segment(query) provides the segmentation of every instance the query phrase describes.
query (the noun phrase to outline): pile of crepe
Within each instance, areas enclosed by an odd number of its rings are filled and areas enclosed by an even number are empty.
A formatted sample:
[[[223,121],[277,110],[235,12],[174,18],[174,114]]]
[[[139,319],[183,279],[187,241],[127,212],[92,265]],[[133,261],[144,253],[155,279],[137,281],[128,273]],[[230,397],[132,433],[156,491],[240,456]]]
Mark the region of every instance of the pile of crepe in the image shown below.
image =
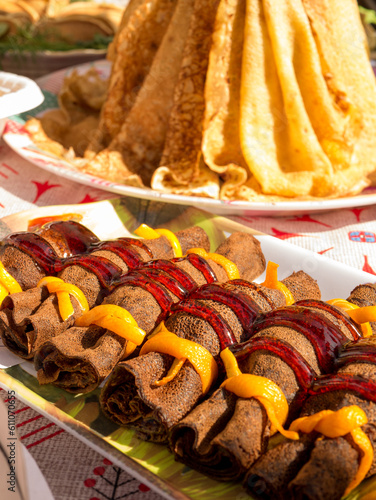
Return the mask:
[[[78,163],[85,172],[116,182],[172,193],[232,200],[263,201],[338,197],[357,194],[369,185],[376,165],[376,83],[368,55],[367,42],[355,0],[287,0],[280,2],[269,0],[130,0],[108,55],[113,62],[107,98],[102,108],[99,124],[84,154],[85,162]]]

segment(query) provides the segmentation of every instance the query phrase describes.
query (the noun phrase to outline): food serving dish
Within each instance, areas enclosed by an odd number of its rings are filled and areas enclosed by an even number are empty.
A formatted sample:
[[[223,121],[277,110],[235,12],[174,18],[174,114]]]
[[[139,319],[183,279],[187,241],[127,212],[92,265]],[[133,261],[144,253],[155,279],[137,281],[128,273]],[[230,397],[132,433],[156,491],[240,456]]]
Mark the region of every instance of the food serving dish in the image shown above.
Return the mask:
[[[84,395],[74,395],[49,385],[39,386],[31,363],[23,361],[7,352],[0,348],[0,386],[8,390],[14,390],[18,398],[62,427],[115,463],[157,491],[166,498],[191,499],[245,499],[250,498],[244,491],[240,483],[219,483],[176,462],[165,446],[140,441],[130,429],[120,427],[108,420],[100,413],[98,399],[99,389]],[[266,260],[271,260],[279,264],[278,274],[281,279],[301,268],[317,280],[322,291],[323,300],[338,297],[346,297],[357,284],[374,281],[374,277],[367,273],[357,270],[251,229],[217,215],[212,215],[199,209],[181,205],[172,212],[169,204],[150,203],[142,213],[136,200],[123,198],[87,204],[45,207],[5,217],[0,222],[0,238],[14,231],[27,230],[30,225],[62,217],[76,220],[89,227],[101,240],[130,235],[138,225],[143,222],[153,227],[165,227],[174,231],[194,225],[201,226],[209,235],[213,249],[233,231],[240,230],[254,234],[260,241]],[[376,479],[370,478],[348,496],[352,499],[361,498],[374,488]],[[260,276],[259,282],[265,277]]]
[[[22,52],[13,52],[9,51],[2,56],[1,61],[1,67],[8,72],[16,72],[32,79],[36,79],[56,71],[76,65],[82,64],[105,58],[107,51],[106,49],[74,49],[66,51],[52,51]]]
[[[4,135],[5,142],[19,155],[39,167],[71,180],[121,195],[150,200],[183,205],[191,205],[193,200],[195,206],[212,213],[227,215],[233,214],[242,215],[260,215],[279,216],[292,214],[320,212],[345,208],[371,205],[376,203],[376,187],[367,188],[360,195],[342,198],[308,201],[256,202],[218,200],[195,196],[194,198],[189,196],[177,195],[155,191],[149,188],[139,188],[116,183],[79,171],[63,159],[39,149],[24,130],[23,125],[29,116],[37,116],[47,111],[58,107],[57,96],[65,76],[71,72],[73,68],[56,71],[37,80],[44,93],[45,99],[43,105],[29,113],[22,113],[14,116],[8,121]],[[104,79],[109,75],[111,67],[109,61],[102,60],[73,67],[81,73],[86,72],[90,67],[94,66]]]
[[[22,113],[32,109],[38,106],[43,102],[44,96],[38,85],[33,81],[28,78],[11,73],[0,71],[0,137],[6,122],[6,118],[12,115]]]

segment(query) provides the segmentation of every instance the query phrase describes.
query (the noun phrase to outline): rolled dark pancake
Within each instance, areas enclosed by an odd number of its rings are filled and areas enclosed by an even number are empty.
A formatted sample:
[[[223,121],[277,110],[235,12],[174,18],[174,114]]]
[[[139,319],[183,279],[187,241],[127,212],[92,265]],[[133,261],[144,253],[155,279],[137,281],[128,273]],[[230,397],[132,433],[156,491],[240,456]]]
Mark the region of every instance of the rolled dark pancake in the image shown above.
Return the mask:
[[[230,348],[237,357],[241,372],[264,377],[272,381],[282,389],[290,409],[290,419],[300,406],[303,397],[317,375],[328,372],[333,366],[334,357],[338,346],[358,333],[348,318],[334,308],[319,301],[306,299],[299,301],[295,305],[281,308],[259,315],[251,330],[251,338],[246,342]],[[233,411],[226,410],[226,415],[222,415],[215,407],[221,404],[227,390],[220,388],[210,398],[199,405],[171,429],[169,442],[176,459],[218,480],[235,480],[241,478],[250,466],[263,456],[269,444],[270,432],[270,423],[263,405],[253,398],[249,399],[236,398]],[[305,452],[300,443],[295,451],[295,455]],[[330,345],[329,353],[323,352],[323,347]],[[307,316],[316,316],[316,321],[309,321]],[[343,315],[344,321],[340,326],[339,315]]]
[[[289,482],[284,494],[293,499],[306,499],[339,500],[344,494],[347,488],[355,476],[359,467],[360,451],[349,434],[342,437],[334,438],[322,438],[316,435],[313,448],[311,452],[305,461],[301,461],[294,472],[294,476]],[[369,422],[362,428],[370,439],[374,449],[376,444],[375,426],[376,422],[376,402],[367,401],[366,397],[360,397],[355,391],[339,390],[316,396],[311,397],[304,406],[301,416],[308,416],[323,410],[331,410],[336,411],[347,406],[356,405],[363,409],[367,416]],[[374,458],[373,464],[367,475],[375,474],[376,464]],[[361,370],[364,375],[365,370]],[[356,377],[356,373],[351,374]]]
[[[20,232],[9,235],[0,242],[0,260],[5,268],[17,281],[23,290],[27,290],[36,286],[40,279],[48,275],[55,275],[55,263],[71,256],[85,253],[100,240],[86,227],[73,221],[60,221],[47,224],[40,230],[36,232]]]
[[[299,472],[309,460],[313,449],[319,444],[316,432],[309,435],[303,435],[299,441],[287,441],[267,451],[248,471],[245,482],[246,489],[254,496],[264,498],[276,499],[293,498],[292,493],[288,488],[289,484],[297,477],[296,484],[296,498],[324,498],[319,488],[323,481],[317,479],[308,481],[306,468],[298,478]],[[340,372],[355,373],[363,377],[376,380],[376,366],[372,364],[367,364],[368,356],[357,353],[358,362],[354,362],[350,346],[356,345],[360,347],[366,341],[360,340],[353,344],[345,344],[341,350],[339,357],[335,360],[335,372],[338,367]],[[371,306],[376,304],[375,286],[371,284],[364,284],[356,287],[351,293],[347,300],[361,306]],[[339,391],[339,400],[331,394],[332,402],[325,408],[325,400],[329,395],[316,397],[315,402],[316,409],[308,411],[307,401],[303,415],[319,411],[319,398],[323,398],[324,402],[320,405],[320,409],[335,409],[340,407],[338,401],[342,399],[341,407],[350,404],[360,404],[353,399],[349,400],[347,394]],[[327,466],[334,479],[334,488],[339,489],[335,497],[329,488],[327,498],[335,498],[340,498],[347,487],[345,479],[334,471],[328,462]],[[331,455],[330,446],[326,445],[318,455],[315,451],[311,465],[307,466],[308,470],[312,466],[312,472],[317,468],[317,456],[322,464],[323,450],[329,449],[327,454]],[[344,438],[338,438],[333,441],[333,449],[344,441],[343,446],[348,448],[348,441]],[[343,471],[348,470],[339,463],[337,468]],[[376,472],[375,463],[369,474]],[[312,481],[318,483],[316,486],[308,486]],[[304,490],[303,483],[307,484],[307,491]],[[367,425],[367,434],[372,426]],[[339,488],[339,484],[344,484],[343,488]],[[353,361],[346,365],[346,360]],[[354,471],[354,464],[349,468]],[[358,454],[356,454],[356,463],[358,460]],[[351,476],[351,472],[347,472],[348,476]],[[366,410],[367,416],[370,410]],[[313,493],[317,486],[317,492]]]
[[[155,239],[146,239],[138,240],[127,238],[121,238],[117,240],[100,242],[89,239],[83,230],[85,237],[81,249],[87,248],[86,253],[65,258],[55,258],[54,265],[55,275],[66,282],[76,286],[84,293],[90,307],[102,302],[104,295],[115,281],[132,269],[136,269],[152,259],[157,258],[170,258],[174,256],[171,244],[165,236]],[[72,303],[75,311],[73,316],[64,321],[61,317],[56,296],[47,294],[45,286],[42,294],[37,286],[33,294],[31,291],[12,294],[5,298],[0,309],[0,335],[5,346],[20,357],[27,359],[32,359],[36,351],[46,340],[59,334],[73,326],[75,320],[83,313],[76,299],[72,296]],[[210,244],[206,233],[197,226],[175,233],[184,252],[193,244],[209,249]],[[79,235],[76,230],[74,248],[78,247]],[[24,304],[24,293],[26,302],[27,308]],[[90,240],[90,244],[85,243]]]
[[[376,304],[376,283],[368,283],[359,285],[353,289],[350,295],[347,300],[353,303],[359,307],[363,307],[372,306]],[[370,322],[373,334],[376,334],[376,322]]]
[[[168,314],[170,306],[187,296],[196,287],[211,281],[225,282],[229,279],[223,267],[210,259],[206,260],[194,255],[183,258],[172,259],[172,264],[165,261],[152,261],[134,273],[130,273],[116,285],[111,293],[103,300],[103,304],[111,304],[119,306],[127,310],[146,333],[150,333]],[[104,354],[98,347],[101,341],[94,340],[91,346],[81,344],[81,338],[89,338],[88,332],[92,327],[83,328],[72,327],[63,334],[53,338],[38,351],[34,359],[40,384],[52,383],[72,392],[86,392],[93,389],[93,385],[87,386],[85,370],[91,373],[96,370],[97,357],[106,356],[108,372],[98,371],[96,385],[99,385],[123,357],[127,341],[107,330],[102,330],[104,338],[110,334],[118,348]],[[253,273],[263,269],[264,257],[258,244],[253,244],[255,238],[249,234],[239,238],[236,232],[228,238],[227,255],[240,268],[241,272]],[[235,249],[246,243],[249,248],[254,248],[254,254],[248,252],[247,257],[248,267],[245,263],[243,253],[238,253],[241,261],[237,259]],[[69,372],[77,382],[78,376],[71,361],[72,357],[77,360],[77,369],[80,373],[81,383],[73,386],[69,383]],[[234,240],[234,250],[230,249],[232,240]],[[88,357],[88,347],[92,351]],[[219,246],[217,253],[221,250]]]
[[[177,376],[166,385],[155,387],[154,382],[165,376],[171,366],[172,356],[155,352],[151,352],[133,359],[118,363],[102,391],[101,402],[104,412],[116,422],[125,425],[130,424],[137,429],[141,437],[166,442],[169,430],[187,414],[202,398],[202,386],[200,377],[188,361],[184,363]],[[225,290],[230,298],[227,302],[219,291],[205,286],[192,294],[187,301],[180,302],[166,322],[166,327],[178,336],[195,342],[203,346],[217,359],[224,346],[220,336],[224,333],[230,338],[229,342],[242,342],[248,338],[250,328],[259,311],[266,310],[281,306],[287,302],[282,292],[240,280],[232,280],[221,287],[220,291]],[[306,282],[305,291],[315,296],[319,295],[317,283],[304,273],[300,272],[283,281],[290,284],[292,289],[295,280],[302,280]],[[197,303],[201,311],[201,317],[194,312]]]

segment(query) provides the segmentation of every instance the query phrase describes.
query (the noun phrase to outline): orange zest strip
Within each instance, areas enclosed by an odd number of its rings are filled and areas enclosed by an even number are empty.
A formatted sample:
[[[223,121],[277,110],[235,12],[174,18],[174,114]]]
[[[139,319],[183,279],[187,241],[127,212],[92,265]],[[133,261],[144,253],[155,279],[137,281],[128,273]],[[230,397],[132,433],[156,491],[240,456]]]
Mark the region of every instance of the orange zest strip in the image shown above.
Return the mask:
[[[6,296],[9,295],[9,292],[6,287],[4,287],[1,283],[0,286],[0,306]]]
[[[134,351],[137,347],[138,346],[134,343],[130,341],[127,341],[122,355],[121,358],[123,360],[129,357]]]
[[[147,225],[145,224],[141,224],[134,232],[134,233],[142,238],[147,239],[155,239],[160,237],[160,235],[153,229]]]
[[[360,307],[344,299],[337,298],[326,301],[330,304],[340,308],[347,312],[348,315],[359,325],[362,332],[362,337],[368,337],[372,335],[372,329],[369,321],[376,321],[376,306]]]
[[[37,286],[47,286],[49,293],[56,293],[59,307],[59,311],[62,319],[65,321],[71,317],[74,313],[74,309],[70,297],[71,294],[76,298],[83,312],[88,311],[89,307],[86,297],[78,287],[72,284],[66,283],[61,279],[56,277],[44,277],[38,282]]]
[[[156,231],[159,235],[164,236],[168,239],[172,247],[174,254],[175,257],[182,257],[182,251],[180,243],[178,239],[174,233],[167,229],[161,228],[156,229]]]
[[[187,251],[187,254],[192,253],[197,254],[206,259],[209,259],[221,266],[225,271],[227,275],[229,280],[235,279],[239,279],[240,277],[238,269],[235,263],[231,261],[222,255],[215,253],[210,253],[206,252],[203,248],[192,248]]]
[[[145,331],[138,327],[137,323],[130,313],[126,310],[119,306],[110,304],[103,304],[93,308],[80,317],[75,320],[75,326],[84,327],[94,324],[111,331],[131,342],[136,345],[140,345],[143,341],[146,334]]]
[[[221,358],[224,364],[228,378],[220,385],[227,390],[234,393],[241,398],[255,398],[264,406],[271,424],[271,433],[279,432],[287,438],[297,440],[299,436],[298,432],[283,429],[283,427],[288,415],[288,404],[283,392],[276,384],[267,378],[250,374],[242,374],[238,368],[236,358],[230,350],[227,348],[221,352]]]
[[[218,369],[216,361],[209,351],[202,346],[192,341],[178,337],[177,335],[167,330],[163,325],[156,334],[151,336],[143,346],[140,352],[140,356],[149,352],[158,352],[171,355],[176,358],[167,375],[161,380],[154,383],[158,386],[164,385],[173,379],[177,374],[187,359],[190,362],[201,378],[202,386],[202,390],[205,395],[218,375]]]
[[[360,484],[365,477],[373,462],[373,448],[369,439],[360,427],[368,422],[365,412],[357,405],[352,406],[344,407],[335,412],[331,410],[325,410],[313,415],[299,418],[290,424],[290,430],[308,433],[316,431],[327,437],[332,438],[343,436],[350,433],[358,447],[361,449],[362,453],[358,470],[354,478],[346,490],[345,496],[353,489]]]
[[[286,305],[292,305],[295,301],[294,297],[290,291],[282,282],[278,281],[277,270],[279,265],[271,261],[269,261],[267,265],[265,281],[260,285],[273,289],[276,289],[280,291],[284,294],[286,301]]]
[[[171,245],[173,252],[175,257],[182,257],[182,251],[180,243],[178,239],[175,234],[171,231],[167,229],[162,228],[154,229],[150,228],[147,224],[142,224],[133,232],[137,235],[143,238],[148,239],[155,239],[161,236],[165,236],[168,240]]]
[[[15,293],[21,292],[23,290],[19,284],[4,267],[0,261],[0,305],[5,297],[10,294]]]
[[[166,376],[162,379],[153,383],[157,386],[161,386],[165,385],[176,377],[185,362],[187,358],[180,358],[182,359],[175,358]]]

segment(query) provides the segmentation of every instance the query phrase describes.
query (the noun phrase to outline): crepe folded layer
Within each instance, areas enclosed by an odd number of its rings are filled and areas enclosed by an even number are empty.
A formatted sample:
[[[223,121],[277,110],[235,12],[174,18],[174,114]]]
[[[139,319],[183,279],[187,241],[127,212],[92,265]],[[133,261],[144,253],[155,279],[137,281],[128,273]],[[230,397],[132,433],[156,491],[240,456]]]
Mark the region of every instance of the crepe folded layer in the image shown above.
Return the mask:
[[[0,244],[0,261],[5,268],[17,281],[23,290],[35,287],[40,279],[47,275],[54,274],[54,264],[62,259],[87,252],[91,246],[99,242],[98,238],[86,227],[74,221],[70,220],[47,223],[36,232],[23,232],[13,233],[4,238]]]
[[[341,498],[358,470],[359,462],[359,450],[349,435],[330,439],[324,438],[318,433],[314,431],[308,434],[301,434],[299,441],[286,440],[270,449],[248,470],[244,484],[249,493],[258,497],[282,500],[286,498],[329,499]],[[309,392],[311,396],[304,404],[299,416],[306,416],[325,410],[335,411],[341,408],[352,405],[360,406],[365,412],[369,421],[363,428],[375,448],[374,424],[376,416],[375,402],[367,401],[369,394],[375,393],[375,388],[370,386],[364,389],[363,381],[376,381],[375,370],[376,357],[375,336],[344,344],[340,349],[333,369],[339,376],[328,375],[321,377]],[[375,306],[375,284],[364,284],[356,287],[351,293],[348,300],[360,306]],[[376,464],[374,459],[367,476],[376,472]]]
[[[101,151],[109,146],[111,142],[121,130],[123,124],[136,101],[139,91],[142,87],[143,83],[149,72],[156,54],[165,34],[176,5],[176,0],[132,0],[126,7],[120,27],[112,46],[113,64],[109,84],[108,97],[102,109],[98,128],[85,154],[85,158],[92,159]],[[95,170],[95,163],[100,163],[99,159],[91,165],[91,170]],[[108,171],[107,175],[120,173]]]
[[[104,412],[117,423],[134,427],[142,438],[163,442],[167,440],[169,430],[187,414],[203,398],[201,378],[189,361],[185,362],[176,376],[165,385],[156,386],[155,382],[165,376],[170,369],[173,358],[169,355],[156,352],[150,352],[136,358],[118,363],[108,380],[101,394],[101,402]],[[286,303],[282,292],[248,282],[233,280],[221,286],[219,291],[205,286],[193,293],[191,298],[178,304],[166,322],[166,327],[180,337],[193,341],[202,346],[217,358],[223,347],[223,331],[235,342],[244,341],[250,335],[249,328],[260,310],[270,310]],[[305,282],[305,293],[318,296],[319,292],[316,282],[304,273],[300,272],[288,278],[292,290],[294,281],[301,280]],[[197,315],[195,311],[197,307],[204,313]],[[223,299],[227,292],[230,300]]]
[[[90,308],[102,301],[105,294],[112,283],[128,272],[133,266],[137,267],[154,258],[170,258],[174,256],[171,244],[165,236],[154,239],[142,239],[140,245],[128,245],[128,239],[122,239],[106,242],[98,242],[89,247],[90,253],[76,256],[57,261],[61,271],[56,275],[67,283],[77,286],[84,293]],[[32,359],[37,349],[47,340],[63,332],[74,325],[74,321],[83,313],[77,301],[73,297],[74,314],[67,320],[62,319],[59,310],[57,295],[49,295],[45,286],[37,287],[35,282],[34,288],[24,292],[9,295],[4,299],[0,311],[0,335],[6,347],[19,356],[28,359]],[[175,233],[184,253],[193,245],[202,247],[208,251],[210,243],[205,231],[198,227],[192,227]]]
[[[149,71],[131,109],[125,118],[117,134],[112,140],[109,145],[85,166],[85,170],[89,172],[105,168],[116,176],[120,182],[129,184],[149,186],[152,174],[159,164],[164,146],[170,113],[173,104],[174,90],[179,74],[179,70],[193,6],[193,0],[179,0],[177,4],[167,29],[154,58]]]
[[[208,196],[218,198],[219,188],[218,177],[209,170],[204,164],[201,150],[202,134],[205,106],[205,85],[212,39],[212,32],[219,0],[195,0],[190,21],[189,29],[180,65],[179,75],[175,86],[172,106],[168,121],[168,126],[159,166],[154,173],[150,183],[153,189],[171,192],[177,194],[191,194]]]
[[[347,489],[357,474],[362,453],[349,433],[333,438],[324,437],[315,430],[308,434],[303,434],[299,441],[285,441],[266,452],[248,471],[244,484],[249,493],[258,495],[266,499],[307,499],[338,500],[348,493]],[[346,370],[339,370],[338,375],[329,375],[318,379],[310,392],[312,396],[305,402],[300,417],[308,417],[324,410],[336,411],[355,405],[365,412],[368,422],[361,427],[375,449],[376,442],[375,425],[376,421],[375,380],[375,363],[355,363],[347,365]],[[376,462],[374,457],[366,476],[367,478],[376,472]]]
[[[41,384],[52,383],[71,392],[86,392],[93,389],[93,383],[87,381],[86,374],[96,373],[96,385],[100,384],[124,356],[127,340],[103,328],[101,338],[93,337],[93,343],[89,342],[92,325],[85,328],[72,327],[63,333],[50,339],[40,348],[35,357],[35,366],[38,372],[38,380]],[[188,294],[188,290],[181,295],[172,291],[163,283],[167,275],[174,277],[174,272],[170,267],[164,271],[164,262],[160,267],[157,260],[153,265],[158,267],[157,273],[153,272],[151,282],[143,286],[141,282],[151,276],[147,265],[136,272],[134,278],[130,272],[119,285],[104,299],[103,304],[111,304],[119,306],[129,312],[139,325],[148,335],[166,316],[170,306]],[[240,274],[255,276],[263,272],[265,261],[258,242],[252,235],[245,233],[234,233],[218,247],[216,253],[223,255],[237,264]],[[228,277],[223,267],[210,259],[206,261],[210,271],[209,278],[204,268],[198,267],[187,258],[173,259],[174,265],[197,286],[207,283],[209,279],[221,282],[227,281]],[[104,347],[109,341],[113,347],[110,351]],[[103,358],[106,358],[107,369],[103,370]],[[77,371],[74,366],[73,359],[77,361]],[[244,247],[248,249],[246,257],[243,251]],[[193,378],[198,375],[194,371]],[[70,384],[70,376],[74,383]]]
[[[299,410],[309,388],[317,376],[332,370],[338,346],[359,334],[349,319],[337,310],[317,300],[300,300],[293,305],[260,314],[251,328],[251,336],[249,340],[230,348],[237,358],[241,372],[267,378],[278,386],[282,391],[289,406],[289,419]],[[236,480],[244,476],[246,472],[267,450],[271,433],[270,428],[271,424],[263,404],[256,398],[244,399],[228,393],[222,386],[170,430],[169,443],[176,459],[218,480]]]
[[[289,197],[310,196],[321,197],[342,196],[361,191],[369,181],[366,176],[375,170],[372,151],[374,146],[369,130],[373,125],[376,88],[367,52],[365,38],[356,3],[350,0],[333,2],[305,0],[289,0],[281,7],[269,0],[247,2],[246,8],[241,86],[240,137],[242,151],[252,175],[242,188],[241,199],[251,198],[259,193]],[[349,29],[358,44],[349,43]],[[341,21],[337,15],[337,9],[341,9]]]

